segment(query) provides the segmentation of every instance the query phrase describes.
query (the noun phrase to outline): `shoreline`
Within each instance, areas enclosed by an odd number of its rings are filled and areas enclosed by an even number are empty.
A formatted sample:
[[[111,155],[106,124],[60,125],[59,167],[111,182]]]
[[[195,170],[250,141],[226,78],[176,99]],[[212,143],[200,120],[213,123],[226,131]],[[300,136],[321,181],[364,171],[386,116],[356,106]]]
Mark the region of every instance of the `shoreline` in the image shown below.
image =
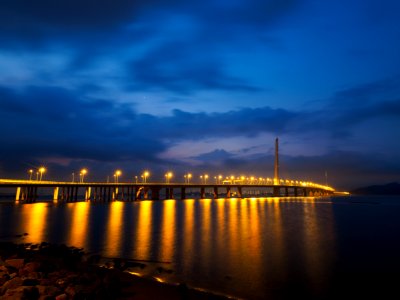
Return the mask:
[[[226,299],[237,299],[228,296],[215,294],[211,292],[189,287],[185,283],[175,284],[160,282],[125,271],[128,265],[123,259],[113,258],[108,268],[97,264],[101,259],[110,260],[95,254],[85,254],[83,249],[46,243],[37,244],[4,242],[0,242],[0,299],[7,299],[13,297],[17,299],[21,298],[28,299],[54,299],[58,300],[71,299],[192,299],[196,300],[209,299],[221,300]],[[141,262],[136,262],[140,267]]]

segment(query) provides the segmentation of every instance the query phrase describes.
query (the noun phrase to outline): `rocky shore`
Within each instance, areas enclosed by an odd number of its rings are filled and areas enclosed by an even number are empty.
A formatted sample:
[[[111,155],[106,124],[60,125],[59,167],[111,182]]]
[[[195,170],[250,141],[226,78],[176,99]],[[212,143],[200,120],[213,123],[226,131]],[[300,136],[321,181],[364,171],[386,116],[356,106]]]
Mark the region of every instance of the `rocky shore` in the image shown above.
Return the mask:
[[[0,299],[54,299],[58,300],[71,299],[205,299],[227,299],[223,297],[187,288],[186,284],[169,285],[134,276],[123,271],[128,264],[120,259],[115,259],[106,267],[101,267],[97,264],[101,258],[97,255],[87,255],[80,249],[63,245],[56,245],[45,243],[37,244],[17,244],[9,242],[0,242]]]

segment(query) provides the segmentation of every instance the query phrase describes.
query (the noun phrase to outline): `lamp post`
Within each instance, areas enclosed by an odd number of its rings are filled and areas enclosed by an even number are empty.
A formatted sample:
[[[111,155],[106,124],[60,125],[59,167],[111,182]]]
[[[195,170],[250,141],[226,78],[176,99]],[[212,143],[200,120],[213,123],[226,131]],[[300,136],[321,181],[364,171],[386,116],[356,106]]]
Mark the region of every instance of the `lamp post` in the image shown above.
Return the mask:
[[[40,177],[40,181],[42,181],[43,175],[46,171],[47,170],[43,167],[40,167],[39,169]]]
[[[76,174],[72,173],[72,183],[74,183],[75,175]]]
[[[205,184],[203,182],[203,175],[200,175],[200,178],[201,184]]]
[[[137,185],[138,181],[138,176],[135,176],[135,182]]]
[[[192,179],[192,175],[193,174],[189,173],[184,175],[185,181],[185,183],[189,184],[190,182],[191,177]]]
[[[207,180],[209,176],[206,174],[204,176],[204,184],[207,184]]]
[[[116,171],[114,177],[115,175],[115,182],[118,183],[118,180],[119,176],[123,173],[119,170]]]
[[[27,172],[29,172],[29,181],[33,180],[32,179],[33,169],[31,169]]]
[[[173,173],[171,172],[169,172],[165,174],[166,182],[168,185],[170,183],[170,179],[173,177]]]
[[[82,169],[80,173],[81,177],[81,183],[85,182],[84,181],[84,178],[87,173],[87,169],[83,168],[85,169]]]
[[[143,175],[144,183],[147,183],[147,179],[150,175],[149,171],[144,171]]]

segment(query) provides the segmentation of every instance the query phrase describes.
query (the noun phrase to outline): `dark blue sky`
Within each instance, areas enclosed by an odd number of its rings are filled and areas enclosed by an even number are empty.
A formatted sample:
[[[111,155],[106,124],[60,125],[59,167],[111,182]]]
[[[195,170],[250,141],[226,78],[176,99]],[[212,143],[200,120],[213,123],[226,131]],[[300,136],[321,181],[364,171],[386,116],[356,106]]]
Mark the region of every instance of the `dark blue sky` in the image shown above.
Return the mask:
[[[154,180],[161,178],[166,171],[173,170],[180,181],[184,172],[236,175],[272,176],[274,138],[279,135],[281,142],[281,177],[324,182],[327,170],[329,183],[339,188],[346,189],[366,184],[399,181],[400,175],[400,2],[396,0],[207,0],[199,1],[177,0],[163,1],[101,0],[5,0],[0,3],[0,177],[25,177],[29,168],[46,165],[49,179],[71,180],[71,173],[87,166],[91,180],[103,180],[118,168],[123,170],[122,180],[130,180],[145,169],[150,169]]]

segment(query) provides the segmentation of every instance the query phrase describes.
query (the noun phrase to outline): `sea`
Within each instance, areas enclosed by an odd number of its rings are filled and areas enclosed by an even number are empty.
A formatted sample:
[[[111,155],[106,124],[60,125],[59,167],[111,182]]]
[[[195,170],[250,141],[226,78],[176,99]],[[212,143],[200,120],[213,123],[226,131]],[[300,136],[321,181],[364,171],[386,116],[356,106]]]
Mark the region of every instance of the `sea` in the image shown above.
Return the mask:
[[[189,287],[236,299],[361,299],[370,295],[378,299],[384,299],[393,292],[400,294],[400,243],[400,197],[378,196],[371,197],[361,196],[307,198],[263,198],[199,199],[123,202],[94,202],[56,203],[48,200],[31,203],[16,202],[3,196],[0,202],[0,241],[12,241],[20,243],[34,243],[48,242],[83,248],[86,254],[100,254],[106,260],[116,258],[138,263],[127,269],[132,274],[171,284],[185,283]]]

